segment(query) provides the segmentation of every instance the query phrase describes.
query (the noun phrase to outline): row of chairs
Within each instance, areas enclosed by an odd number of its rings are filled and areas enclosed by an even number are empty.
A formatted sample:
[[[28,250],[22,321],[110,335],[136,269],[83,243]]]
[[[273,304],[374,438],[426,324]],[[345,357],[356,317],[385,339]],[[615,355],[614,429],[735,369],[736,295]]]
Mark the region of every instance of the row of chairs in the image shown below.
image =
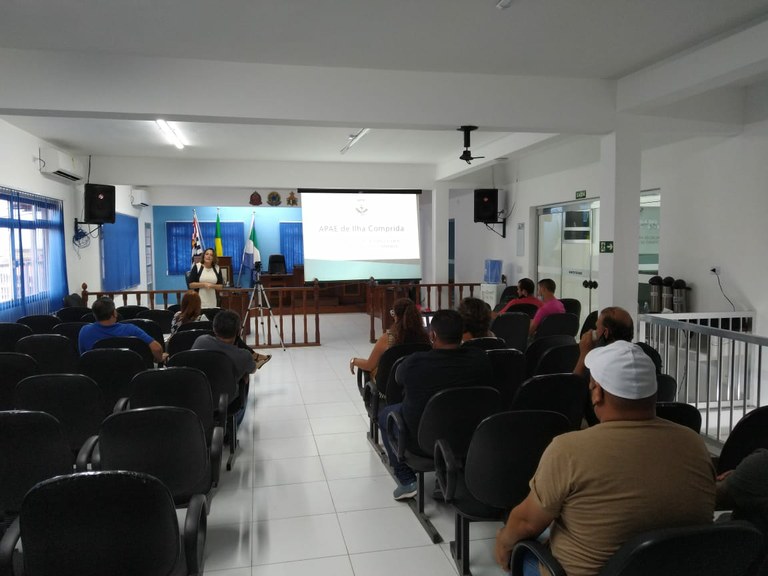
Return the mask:
[[[507,312],[496,317],[492,322],[490,328],[495,335],[506,342],[507,347],[515,348],[524,352],[529,345],[529,331],[531,319],[527,314],[519,312]],[[557,335],[565,335],[570,337],[573,342],[579,331],[579,321],[576,315],[568,313],[547,315],[542,320],[537,328],[533,341],[545,337]]]

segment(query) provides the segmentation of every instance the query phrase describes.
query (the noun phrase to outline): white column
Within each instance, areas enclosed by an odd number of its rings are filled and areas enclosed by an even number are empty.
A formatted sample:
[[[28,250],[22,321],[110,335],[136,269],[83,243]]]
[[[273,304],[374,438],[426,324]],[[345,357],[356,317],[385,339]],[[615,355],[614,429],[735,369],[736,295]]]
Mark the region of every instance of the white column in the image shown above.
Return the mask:
[[[614,241],[614,252],[599,254],[599,280],[598,299],[600,308],[614,305],[626,308],[634,318],[637,312],[638,280],[638,257],[639,216],[641,181],[641,149],[639,131],[624,119],[618,118],[616,126],[616,131],[602,138],[600,167],[601,175],[600,208],[600,241]]]
[[[449,210],[449,186],[444,183],[436,183],[432,193],[432,215],[431,224],[432,226],[430,283],[448,283],[448,232]]]

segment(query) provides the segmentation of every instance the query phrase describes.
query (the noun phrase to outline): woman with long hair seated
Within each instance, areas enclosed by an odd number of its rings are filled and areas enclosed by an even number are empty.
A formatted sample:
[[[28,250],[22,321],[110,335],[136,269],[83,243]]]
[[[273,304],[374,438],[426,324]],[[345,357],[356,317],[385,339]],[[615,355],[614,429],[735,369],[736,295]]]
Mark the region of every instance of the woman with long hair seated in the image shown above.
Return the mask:
[[[374,380],[377,366],[384,351],[394,345],[410,343],[429,343],[429,336],[423,325],[422,316],[413,301],[407,298],[400,298],[394,302],[390,313],[394,319],[394,324],[377,341],[368,358],[352,358],[349,363],[350,371],[354,374],[356,368],[370,372]]]
[[[201,313],[202,308],[201,297],[195,290],[190,290],[185,292],[182,298],[179,311],[174,314],[172,321],[171,330],[170,334],[172,335],[176,333],[181,325],[195,321],[204,321],[209,319]]]

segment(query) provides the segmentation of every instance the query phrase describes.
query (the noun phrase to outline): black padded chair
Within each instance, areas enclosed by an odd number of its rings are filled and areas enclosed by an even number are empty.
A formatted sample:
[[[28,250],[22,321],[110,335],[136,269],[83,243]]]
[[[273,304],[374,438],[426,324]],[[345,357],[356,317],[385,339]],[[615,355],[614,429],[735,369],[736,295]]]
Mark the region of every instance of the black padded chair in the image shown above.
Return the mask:
[[[218,484],[222,453],[223,429],[217,426],[209,449],[202,423],[193,411],[183,408],[165,406],[129,410],[112,414],[103,421],[98,434],[85,442],[77,458],[77,471],[86,471],[89,463],[96,470],[126,470],[149,474],[160,480],[170,489],[176,507],[186,507],[196,495],[204,495],[209,504],[211,490]]]
[[[488,350],[487,355],[492,367],[494,378],[494,385],[500,392],[502,408],[509,406],[517,391],[522,384],[525,378],[525,355],[518,350],[512,349],[504,349],[502,350]]]
[[[579,329],[579,318],[573,314],[566,313],[562,314],[552,314],[543,318],[537,327],[535,334],[535,339],[556,335],[567,335],[575,338]]]
[[[70,307],[65,307],[58,310],[55,314],[60,320],[60,322],[76,322],[80,320],[84,314],[91,312],[90,308],[83,306],[74,306]]]
[[[96,341],[92,349],[113,348],[125,348],[133,351],[140,355],[146,368],[153,368],[155,364],[154,357],[148,344],[136,337],[111,337]]]
[[[88,437],[96,434],[100,425],[106,415],[101,391],[97,383],[87,376],[79,374],[42,374],[27,377],[18,383],[14,392],[14,408],[21,410],[40,411],[49,413],[61,423],[71,450],[76,453]]]
[[[517,285],[512,285],[504,288],[500,296],[499,301],[493,309],[496,312],[500,311],[509,301],[518,297]]]
[[[33,334],[32,329],[23,324],[6,322],[0,322],[0,352],[14,352],[15,350],[16,343],[22,338]]]
[[[599,574],[605,576],[747,576],[763,551],[763,535],[753,526],[745,522],[725,522],[696,526],[659,529],[643,533],[629,540],[610,558]],[[546,546],[536,541],[525,540],[519,542],[513,550],[511,562],[511,576],[523,576],[523,564],[526,553],[533,553],[546,569],[541,575],[565,576],[565,572]]]
[[[197,321],[193,321],[182,324],[178,327],[177,332],[180,332],[192,330],[203,330],[212,331],[212,320],[199,320]]]
[[[149,310],[148,306],[138,305],[125,305],[116,307],[116,310],[121,317],[121,320],[127,320],[136,318],[138,313],[142,311]]]
[[[532,341],[529,347],[525,350],[526,362],[526,377],[532,377],[536,368],[541,358],[547,350],[554,347],[564,345],[573,344],[575,340],[571,337],[566,335],[557,335],[540,338]]]
[[[80,319],[80,321],[88,323],[92,323],[96,321],[95,316],[92,311],[84,314],[83,315]]]
[[[655,366],[657,374],[662,374],[663,362],[661,356],[655,348],[648,344],[641,341],[635,342],[652,360]]]
[[[53,327],[62,321],[56,316],[52,314],[48,314],[46,315],[32,315],[24,316],[18,319],[17,323],[26,325],[32,330],[33,334],[51,334]]]
[[[68,337],[57,334],[34,334],[20,339],[16,344],[15,351],[32,357],[37,361],[39,374],[56,374],[77,373],[78,356],[75,345]]]
[[[28,576],[69,575],[160,576],[201,574],[206,533],[205,497],[195,498],[187,510],[181,537],[172,495],[160,480],[146,474],[123,471],[105,471],[74,474],[53,478],[36,485],[24,498],[19,517],[5,535],[0,546],[0,572],[12,573],[13,550],[18,541],[22,540],[24,573]]]
[[[529,316],[532,320],[538,310],[537,306],[533,304],[523,303],[514,304],[507,309],[505,313],[523,313]]]
[[[88,325],[87,323],[79,321],[65,321],[53,327],[53,333],[67,337],[73,345],[75,352],[79,354],[78,344],[79,338],[79,334],[83,327]]]
[[[674,378],[670,375],[657,373],[657,402],[673,402],[676,400],[677,390],[677,384]]]
[[[695,406],[686,403],[674,402],[660,402],[656,404],[656,413],[657,417],[665,419],[689,428],[693,430],[697,433],[701,432],[702,415]]]
[[[209,322],[213,322],[214,317],[223,309],[220,308],[203,308],[200,313],[207,318]]]
[[[164,348],[165,346],[164,335],[162,327],[154,321],[149,319],[133,318],[135,319],[128,319],[121,321],[121,323],[134,325],[138,327],[150,336]]]
[[[475,347],[486,351],[500,349],[508,349],[507,343],[504,339],[496,337],[480,337],[476,338],[472,338],[461,343],[463,347]]]
[[[563,415],[546,411],[517,411],[491,415],[480,423],[474,433],[463,464],[454,454],[450,443],[442,439],[437,441],[435,451],[436,480],[447,502],[455,509],[455,539],[451,544],[451,551],[460,574],[469,575],[470,522],[504,520],[507,512],[526,498],[529,492],[529,482],[535,472],[542,454],[553,438],[569,430],[569,423]]]
[[[579,319],[581,314],[582,305],[580,301],[574,298],[561,298],[560,301],[563,305],[566,313],[573,314]]]
[[[58,475],[72,473],[73,456],[60,424],[54,417],[47,413],[35,411],[0,411],[0,481],[0,536],[19,512],[23,498],[27,491],[41,481]]]
[[[280,254],[274,254],[270,256],[268,262],[268,274],[287,274],[285,259],[284,255]]]
[[[587,382],[579,376],[572,374],[550,374],[548,375],[534,376],[523,383],[514,398],[510,407],[511,410],[541,410],[557,412],[564,415],[568,420],[572,430],[579,430],[584,416],[584,409],[589,392]]]
[[[169,340],[166,347],[166,350],[171,357],[180,352],[187,350],[191,350],[197,338],[203,335],[211,335],[213,334],[212,330],[203,330],[197,329],[193,330],[177,331]]]
[[[18,382],[25,378],[39,373],[37,363],[30,355],[13,352],[0,352],[0,374],[2,374],[2,378],[0,378],[0,410],[13,410],[13,396],[15,387]]]
[[[147,319],[156,322],[160,328],[163,334],[170,333],[171,329],[174,312],[167,309],[151,309],[140,311],[136,314],[136,319]]]
[[[102,392],[105,415],[112,412],[118,399],[128,396],[130,382],[136,374],[146,369],[146,363],[137,352],[126,348],[97,348],[85,352],[80,358],[78,368],[79,373],[89,376],[98,384]]]
[[[484,419],[500,410],[500,395],[495,388],[482,386],[454,388],[443,390],[435,394],[427,403],[420,420],[416,437],[410,437],[401,414],[397,412],[389,413],[386,425],[387,434],[393,450],[400,461],[404,462],[414,470],[417,476],[417,501],[408,503],[432,539],[434,543],[441,542],[441,537],[424,513],[424,473],[435,470],[434,458],[435,444],[441,439],[450,444],[457,458],[462,458],[466,455],[472,435],[480,422]]]
[[[731,432],[722,448],[716,467],[718,474],[733,469],[748,455],[758,448],[768,448],[768,406],[763,406],[750,411],[739,420]]]
[[[572,372],[578,361],[580,354],[579,344],[574,343],[557,346],[550,348],[544,352],[533,372],[533,375],[539,375],[561,373],[568,373]]]
[[[507,312],[498,316],[492,321],[490,329],[496,336],[505,340],[507,347],[516,349],[521,351],[525,351],[528,340],[530,321],[530,317],[524,313],[518,312]]]
[[[587,332],[596,329],[596,324],[599,314],[598,310],[594,310],[588,314],[583,323],[579,335],[579,337],[583,336]]]
[[[181,307],[180,304],[172,304],[167,306],[166,310],[170,311],[175,314],[175,313],[180,311]]]

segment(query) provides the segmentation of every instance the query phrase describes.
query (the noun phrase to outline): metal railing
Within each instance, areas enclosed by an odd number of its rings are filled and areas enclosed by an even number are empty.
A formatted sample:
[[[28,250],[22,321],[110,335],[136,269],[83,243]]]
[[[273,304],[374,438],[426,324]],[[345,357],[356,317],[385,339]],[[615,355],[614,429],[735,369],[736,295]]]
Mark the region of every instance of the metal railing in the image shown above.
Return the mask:
[[[637,341],[644,341],[658,350],[662,358],[664,372],[674,377],[677,382],[677,401],[692,404],[702,413],[702,434],[714,443],[722,444],[741,417],[753,409],[766,404],[766,392],[763,388],[763,353],[768,344],[768,338],[749,334],[754,324],[754,312],[639,315]]]

